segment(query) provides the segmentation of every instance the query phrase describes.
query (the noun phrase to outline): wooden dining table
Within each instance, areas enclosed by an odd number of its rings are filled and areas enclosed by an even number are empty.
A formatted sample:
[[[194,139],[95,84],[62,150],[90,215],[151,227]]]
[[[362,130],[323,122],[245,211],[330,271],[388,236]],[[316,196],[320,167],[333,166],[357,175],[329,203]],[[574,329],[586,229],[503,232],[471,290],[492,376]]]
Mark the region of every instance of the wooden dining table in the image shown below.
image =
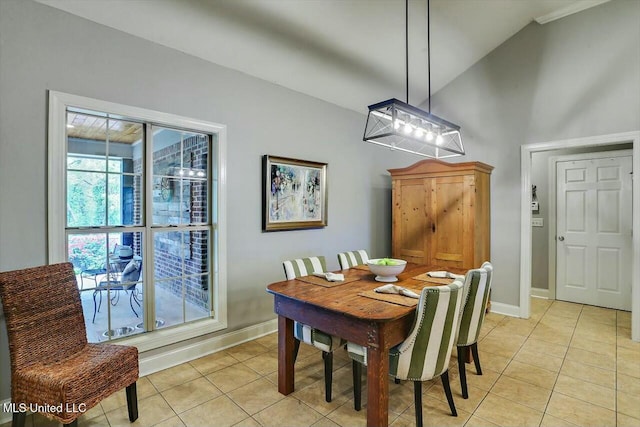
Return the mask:
[[[286,396],[294,391],[294,320],[355,343],[367,347],[367,426],[383,427],[388,425],[389,369],[389,349],[402,342],[408,335],[414,319],[416,300],[408,297],[393,296],[407,301],[392,302],[381,300],[385,294],[375,294],[372,290],[384,284],[377,281],[366,265],[337,272],[344,275],[344,282],[324,283],[315,276],[309,276],[273,283],[266,288],[274,297],[274,309],[278,317],[278,391]],[[399,275],[396,284],[412,290],[418,294],[424,286],[439,286],[448,280],[441,279],[428,280],[426,272],[445,269],[441,267],[408,263],[404,271]],[[466,270],[448,268],[445,270],[464,275]]]

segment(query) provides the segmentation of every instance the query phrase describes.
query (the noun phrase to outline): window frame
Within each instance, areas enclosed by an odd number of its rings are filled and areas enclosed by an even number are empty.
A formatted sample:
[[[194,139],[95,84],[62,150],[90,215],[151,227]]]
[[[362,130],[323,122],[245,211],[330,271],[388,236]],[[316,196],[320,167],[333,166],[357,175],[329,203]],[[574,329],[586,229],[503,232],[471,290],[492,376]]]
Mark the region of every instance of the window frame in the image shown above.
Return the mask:
[[[48,170],[47,193],[48,219],[48,264],[67,262],[66,239],[66,191],[65,174],[67,158],[66,123],[66,112],[68,107],[99,111],[105,111],[111,114],[134,118],[157,125],[175,128],[181,128],[214,134],[217,153],[216,176],[211,179],[217,181],[217,204],[210,207],[211,223],[211,243],[218,248],[214,252],[217,257],[210,260],[211,264],[213,302],[211,306],[212,317],[165,329],[156,330],[146,333],[118,339],[117,343],[136,346],[141,352],[165,346],[180,341],[200,336],[227,328],[227,269],[226,224],[226,125],[219,124],[191,118],[55,91],[48,91],[49,101],[48,130]],[[149,235],[152,231],[152,224],[146,222],[144,227]],[[149,166],[146,173],[148,178],[151,169]]]

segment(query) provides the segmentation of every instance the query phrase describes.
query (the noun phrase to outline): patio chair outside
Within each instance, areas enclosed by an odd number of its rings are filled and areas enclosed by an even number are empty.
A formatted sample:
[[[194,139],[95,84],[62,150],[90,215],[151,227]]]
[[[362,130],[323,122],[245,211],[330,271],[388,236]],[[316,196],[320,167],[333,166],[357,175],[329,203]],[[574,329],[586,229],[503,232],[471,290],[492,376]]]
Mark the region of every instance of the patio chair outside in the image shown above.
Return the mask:
[[[102,300],[102,291],[107,292],[108,298],[112,305],[116,305],[120,298],[120,291],[129,292],[130,307],[137,318],[139,316],[134,306],[134,302],[139,307],[141,307],[140,298],[138,294],[137,286],[142,270],[142,260],[131,259],[127,264],[122,271],[119,279],[115,278],[100,282],[94,290],[93,294],[94,310],[92,323],[95,323],[96,313],[100,311]]]

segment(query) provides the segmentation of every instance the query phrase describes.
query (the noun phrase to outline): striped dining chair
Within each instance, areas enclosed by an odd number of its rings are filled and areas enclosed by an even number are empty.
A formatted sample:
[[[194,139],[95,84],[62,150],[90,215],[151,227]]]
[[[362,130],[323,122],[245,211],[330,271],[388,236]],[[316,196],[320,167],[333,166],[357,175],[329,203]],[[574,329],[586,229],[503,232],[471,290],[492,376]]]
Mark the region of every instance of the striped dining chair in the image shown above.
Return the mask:
[[[452,415],[457,417],[457,413],[450,388],[448,371],[450,358],[455,341],[463,295],[463,282],[457,278],[452,284],[440,286],[430,286],[423,288],[416,310],[416,320],[408,337],[401,343],[389,350],[389,374],[397,379],[414,381],[414,391],[416,426],[422,427],[422,382],[440,376]],[[352,359],[354,387],[354,406],[356,410],[361,410],[361,385],[362,365],[366,365],[367,347],[348,342],[347,346],[348,354]]]
[[[457,343],[458,365],[463,399],[468,399],[468,391],[466,379],[466,373],[465,360],[469,349],[471,350],[477,374],[482,375],[478,352],[477,343],[482,324],[485,316],[487,301],[491,287],[491,281],[493,269],[491,263],[485,261],[479,269],[469,270],[465,277],[465,285],[468,286],[468,293],[461,318]]]
[[[294,363],[295,363],[301,342],[311,345],[321,350],[324,363],[325,389],[325,400],[331,403],[332,395],[333,351],[345,345],[346,341],[340,338],[321,331],[296,321],[294,321],[294,335],[295,339],[294,356]],[[321,273],[326,271],[326,262],[324,256],[313,257],[289,260],[283,262],[286,279],[290,280],[315,273]]]
[[[366,250],[355,250],[357,251],[344,252],[338,254],[338,259],[340,266],[341,270],[345,270],[354,267],[358,265],[366,264],[369,259],[368,255]]]

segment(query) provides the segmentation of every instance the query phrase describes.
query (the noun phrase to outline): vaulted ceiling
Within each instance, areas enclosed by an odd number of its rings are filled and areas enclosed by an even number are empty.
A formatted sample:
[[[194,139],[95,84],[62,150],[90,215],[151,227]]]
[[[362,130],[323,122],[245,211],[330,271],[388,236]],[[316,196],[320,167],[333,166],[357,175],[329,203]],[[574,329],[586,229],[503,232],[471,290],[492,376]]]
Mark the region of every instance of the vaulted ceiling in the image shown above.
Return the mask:
[[[362,113],[366,112],[367,105],[392,97],[405,100],[405,8],[402,0],[109,0],[97,1],[75,0],[36,0],[42,3],[201,58]],[[609,0],[431,0],[431,93],[436,92],[532,21],[542,24],[602,3]],[[428,98],[427,59],[427,0],[409,0],[409,99],[412,104],[419,104]]]

